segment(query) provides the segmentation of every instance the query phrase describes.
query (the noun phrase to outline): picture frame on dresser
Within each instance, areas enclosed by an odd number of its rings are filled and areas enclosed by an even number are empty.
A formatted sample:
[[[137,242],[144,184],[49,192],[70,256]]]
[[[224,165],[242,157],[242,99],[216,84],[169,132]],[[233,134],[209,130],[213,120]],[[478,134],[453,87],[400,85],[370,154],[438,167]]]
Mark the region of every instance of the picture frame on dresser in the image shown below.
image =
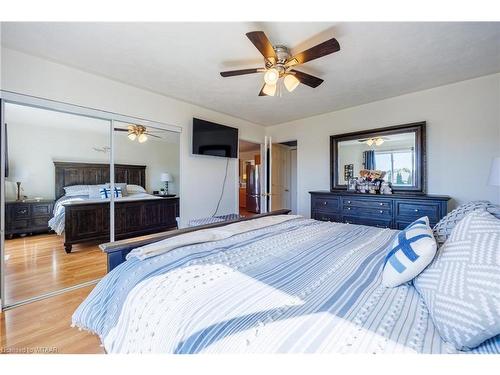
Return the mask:
[[[348,133],[333,135],[330,136],[330,190],[348,190],[347,181],[341,181],[344,174],[344,167],[339,160],[347,160],[346,163],[351,163],[350,158],[345,158],[341,151],[342,145],[353,144],[367,142],[371,141],[369,149],[377,150],[378,148],[373,142],[378,139],[385,140],[391,138],[401,137],[405,135],[413,138],[414,142],[412,159],[413,163],[411,183],[406,186],[398,185],[392,185],[393,192],[420,194],[425,194],[427,190],[426,146],[426,121],[417,122],[386,127]],[[359,173],[360,167],[353,170],[354,178]],[[368,166],[364,164],[364,169],[373,169]]]

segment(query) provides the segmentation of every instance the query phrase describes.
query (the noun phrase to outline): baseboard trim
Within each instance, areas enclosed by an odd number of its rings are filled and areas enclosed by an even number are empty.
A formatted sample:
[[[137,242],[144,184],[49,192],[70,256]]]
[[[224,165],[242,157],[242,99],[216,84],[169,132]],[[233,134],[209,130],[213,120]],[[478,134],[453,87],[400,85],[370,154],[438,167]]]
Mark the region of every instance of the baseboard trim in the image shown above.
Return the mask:
[[[18,307],[42,300],[55,296],[66,293],[67,292],[72,291],[89,286],[97,284],[101,279],[97,279],[93,280],[73,286],[62,289],[27,299],[8,305],[3,306],[2,311],[6,311]]]

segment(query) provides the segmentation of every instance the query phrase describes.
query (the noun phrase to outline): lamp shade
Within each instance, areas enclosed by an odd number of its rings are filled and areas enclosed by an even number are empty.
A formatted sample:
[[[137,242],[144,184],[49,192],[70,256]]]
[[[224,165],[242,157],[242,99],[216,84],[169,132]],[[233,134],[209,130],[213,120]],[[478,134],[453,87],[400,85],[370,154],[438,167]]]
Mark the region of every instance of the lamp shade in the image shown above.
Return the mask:
[[[500,157],[495,157],[492,162],[490,172],[488,184],[494,186],[500,186]]]
[[[163,182],[170,182],[172,181],[172,177],[171,176],[168,172],[163,172],[165,173],[161,173],[160,181],[161,180]]]

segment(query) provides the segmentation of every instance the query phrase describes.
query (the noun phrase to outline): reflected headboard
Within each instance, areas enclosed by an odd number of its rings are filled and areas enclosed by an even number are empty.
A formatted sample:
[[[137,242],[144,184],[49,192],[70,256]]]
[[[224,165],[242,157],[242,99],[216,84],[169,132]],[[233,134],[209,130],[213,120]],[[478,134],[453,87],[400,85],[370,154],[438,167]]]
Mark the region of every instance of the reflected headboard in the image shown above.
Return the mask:
[[[68,162],[54,162],[55,170],[55,199],[57,200],[65,194],[64,189],[65,186],[80,185],[93,185],[102,184],[110,182],[110,171],[109,164]],[[139,165],[115,164],[115,182],[139,185],[146,188],[146,175],[145,177],[146,166]]]

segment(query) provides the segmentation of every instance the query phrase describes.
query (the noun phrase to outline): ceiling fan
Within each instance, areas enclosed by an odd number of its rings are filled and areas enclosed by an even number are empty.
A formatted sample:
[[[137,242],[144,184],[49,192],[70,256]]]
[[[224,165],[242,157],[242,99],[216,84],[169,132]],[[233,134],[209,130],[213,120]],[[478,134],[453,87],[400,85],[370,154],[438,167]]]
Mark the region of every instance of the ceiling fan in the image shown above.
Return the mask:
[[[293,56],[291,55],[290,51],[286,46],[280,45],[273,46],[263,31],[254,31],[245,34],[264,57],[265,68],[259,68],[236,70],[220,72],[222,77],[227,77],[257,73],[264,73],[264,85],[259,93],[259,96],[273,96],[276,94],[279,81],[282,78],[284,86],[290,93],[301,83],[314,88],[320,85],[323,81],[322,79],[294,69],[295,66],[303,64],[307,62],[330,54],[340,50],[340,45],[336,39],[332,38],[315,46]]]
[[[129,132],[128,133],[127,137],[133,142],[136,138],[137,139],[139,143],[143,143],[147,141],[148,140],[148,136],[161,139],[161,137],[150,133],[153,133],[144,126],[142,125],[136,125],[130,124],[126,129],[120,128],[114,128],[115,131]]]
[[[376,145],[374,146],[379,146],[383,144],[389,138],[383,137],[376,137],[374,138],[360,139],[357,141],[361,143],[365,143],[369,146]]]

